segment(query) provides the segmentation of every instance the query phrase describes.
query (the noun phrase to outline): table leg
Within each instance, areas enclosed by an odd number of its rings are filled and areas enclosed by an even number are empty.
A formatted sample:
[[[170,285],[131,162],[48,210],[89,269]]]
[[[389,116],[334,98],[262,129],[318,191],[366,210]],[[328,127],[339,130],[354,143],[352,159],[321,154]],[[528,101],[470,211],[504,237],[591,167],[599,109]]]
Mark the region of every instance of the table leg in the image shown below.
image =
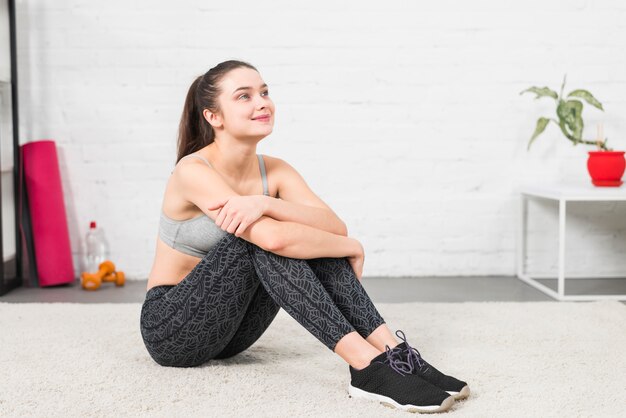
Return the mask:
[[[566,201],[562,199],[559,199],[559,244],[558,267],[558,291],[559,299],[562,300],[564,296],[565,291],[564,287],[565,279],[565,246],[566,224]]]

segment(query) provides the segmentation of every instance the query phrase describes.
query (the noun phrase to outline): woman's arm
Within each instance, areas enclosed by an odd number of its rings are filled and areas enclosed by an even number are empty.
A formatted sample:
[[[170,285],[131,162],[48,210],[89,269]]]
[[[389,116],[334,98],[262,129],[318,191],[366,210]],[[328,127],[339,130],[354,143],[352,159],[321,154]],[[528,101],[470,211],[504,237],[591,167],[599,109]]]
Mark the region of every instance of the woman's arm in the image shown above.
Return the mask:
[[[285,257],[304,259],[327,257],[340,258],[346,256],[356,276],[360,280],[362,276],[364,257],[364,250],[361,244],[357,240],[317,229],[309,226],[291,222],[277,221],[266,216],[262,216],[241,234],[241,238],[253,243],[264,242],[267,246],[266,250]]]
[[[295,258],[342,257],[357,256],[362,247],[356,240],[309,226],[287,221],[279,221],[273,218],[263,215],[251,224],[238,236],[266,250],[285,256]],[[215,221],[220,209],[210,209],[232,197],[238,196],[213,169],[198,161],[187,161],[175,167],[173,180],[176,188],[184,198],[199,208],[210,218]]]
[[[273,252],[279,255],[293,258],[306,259],[325,257],[351,257],[356,256],[362,252],[362,245],[355,239],[321,230],[305,225],[293,222],[277,221],[278,222],[274,244]],[[245,231],[242,237],[245,237]]]
[[[344,236],[348,233],[345,223],[329,208],[316,207],[288,201],[267,196],[265,200],[265,204],[263,208],[263,214],[277,220],[297,223],[310,226],[320,230]]]
[[[347,236],[347,228],[345,224],[324,201],[319,198],[309,187],[301,175],[289,164],[279,158],[264,156],[271,167],[272,179],[276,183],[278,199],[272,198],[267,198],[263,210],[265,215],[280,221],[294,222],[339,235]]]

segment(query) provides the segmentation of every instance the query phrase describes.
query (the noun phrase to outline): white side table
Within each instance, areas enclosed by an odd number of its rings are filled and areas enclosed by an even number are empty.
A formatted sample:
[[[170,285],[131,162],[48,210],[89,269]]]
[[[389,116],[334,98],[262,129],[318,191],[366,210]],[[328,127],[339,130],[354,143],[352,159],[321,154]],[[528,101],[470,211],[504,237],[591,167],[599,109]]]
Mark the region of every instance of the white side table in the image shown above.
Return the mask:
[[[535,186],[523,186],[519,188],[520,200],[517,247],[517,277],[521,280],[559,301],[621,300],[626,300],[626,294],[619,295],[565,295],[565,249],[566,227],[566,202],[616,201],[626,201],[626,186],[616,187],[596,187],[590,183],[575,185],[567,184],[562,184]],[[559,207],[558,272],[558,283],[557,292],[534,279],[525,272],[526,246],[526,223],[527,203],[529,198],[540,198],[558,201]]]

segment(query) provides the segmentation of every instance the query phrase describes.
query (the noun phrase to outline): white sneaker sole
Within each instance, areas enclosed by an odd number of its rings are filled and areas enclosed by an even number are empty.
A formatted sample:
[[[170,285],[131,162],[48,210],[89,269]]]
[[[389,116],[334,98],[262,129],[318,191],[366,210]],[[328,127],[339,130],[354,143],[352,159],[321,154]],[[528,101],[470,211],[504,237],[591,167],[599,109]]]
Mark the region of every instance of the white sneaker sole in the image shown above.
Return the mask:
[[[455,400],[460,400],[468,398],[470,394],[470,390],[468,385],[464,386],[460,392],[449,391],[445,391],[449,394],[453,396]]]
[[[454,403],[455,400],[453,396],[446,398],[441,405],[436,405],[418,406],[409,404],[403,405],[386,396],[368,392],[355,387],[354,388],[350,383],[348,391],[350,396],[356,398],[360,398],[379,402],[383,405],[409,412],[416,413],[414,412],[425,413],[434,413],[447,411]]]

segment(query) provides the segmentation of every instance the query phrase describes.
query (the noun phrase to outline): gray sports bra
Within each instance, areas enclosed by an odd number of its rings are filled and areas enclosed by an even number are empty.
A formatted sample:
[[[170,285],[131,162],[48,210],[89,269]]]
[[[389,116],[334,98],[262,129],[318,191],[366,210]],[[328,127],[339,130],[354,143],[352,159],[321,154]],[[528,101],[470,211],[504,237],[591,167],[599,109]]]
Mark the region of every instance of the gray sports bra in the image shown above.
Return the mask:
[[[205,214],[200,215],[194,218],[186,220],[175,220],[168,217],[162,211],[160,216],[159,233],[161,240],[171,247],[183,253],[197,257],[202,258],[206,255],[211,248],[218,243],[220,239],[229,234],[217,226],[214,221]],[[265,165],[262,156],[257,154],[259,162],[263,186],[263,194],[269,196]],[[209,162],[202,156],[194,154],[190,154],[182,158],[195,157],[204,161],[207,165],[211,166]]]

